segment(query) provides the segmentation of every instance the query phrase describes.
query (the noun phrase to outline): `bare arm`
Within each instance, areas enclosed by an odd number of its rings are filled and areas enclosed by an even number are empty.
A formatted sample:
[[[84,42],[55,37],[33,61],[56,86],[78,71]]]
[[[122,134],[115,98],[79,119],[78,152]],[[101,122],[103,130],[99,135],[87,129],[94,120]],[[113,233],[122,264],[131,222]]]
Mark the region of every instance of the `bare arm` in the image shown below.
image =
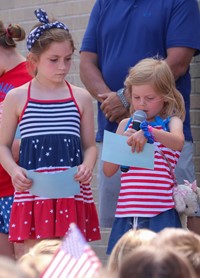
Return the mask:
[[[109,93],[111,92],[110,88],[106,85],[104,81],[101,73],[98,67],[98,58],[97,54],[89,52],[81,52],[80,59],[80,75],[81,81],[82,81],[86,88],[94,98],[100,102],[103,102],[103,100],[99,95],[99,94],[104,93]]]
[[[86,88],[95,99],[102,103],[101,108],[106,117],[112,122],[116,121],[119,122],[125,117],[129,116],[129,111],[123,106],[119,98],[116,94],[116,92],[111,91],[104,81],[101,73],[98,67],[98,58],[97,54],[89,52],[81,52],[80,59],[80,76],[82,81]]]
[[[3,109],[2,120],[0,131],[0,161],[2,165],[11,177],[13,185],[17,190],[24,190],[30,188],[31,184],[30,180],[26,178],[26,174],[24,169],[18,166],[14,159],[11,151],[17,125],[18,121],[18,114],[17,105],[22,101],[15,94],[10,91],[7,95],[4,101]],[[15,89],[11,91],[15,92]]]
[[[173,73],[176,80],[180,77],[185,74],[188,68],[193,56],[195,52],[195,49],[184,47],[172,47],[174,48],[169,48],[167,51],[167,56],[166,61],[170,67]]]
[[[181,120],[177,117],[172,117],[169,124],[169,128],[170,132],[167,132],[163,130],[160,130],[153,128],[153,134],[156,140],[161,143],[165,146],[171,149],[179,151],[183,148],[184,143],[183,124]]]
[[[76,93],[76,99],[81,110],[81,141],[83,149],[83,162],[82,164],[78,166],[78,172],[76,176],[75,175],[75,179],[82,183],[88,183],[91,181],[92,177],[93,170],[95,166],[97,158],[97,151],[95,139],[94,124],[94,115],[92,99],[88,92],[84,90],[79,91],[77,95]]]
[[[182,148],[184,144],[183,124],[181,120],[177,117],[172,117],[169,124],[169,128],[170,132],[165,131],[154,128],[152,130],[153,135],[156,140],[157,141],[161,143],[165,146],[171,149],[180,151]],[[135,151],[139,152],[143,150],[144,145],[146,144],[147,140],[144,136],[143,130],[139,130],[132,135],[128,138],[127,142],[131,147],[133,152]]]

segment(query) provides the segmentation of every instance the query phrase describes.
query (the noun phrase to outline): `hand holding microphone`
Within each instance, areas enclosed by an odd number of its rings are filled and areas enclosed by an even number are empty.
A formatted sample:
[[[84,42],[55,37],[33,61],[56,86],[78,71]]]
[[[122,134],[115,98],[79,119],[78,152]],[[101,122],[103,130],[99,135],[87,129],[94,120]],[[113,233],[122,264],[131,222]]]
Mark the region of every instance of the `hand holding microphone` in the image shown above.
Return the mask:
[[[140,124],[144,121],[146,121],[147,116],[145,112],[142,110],[138,110],[134,112],[132,118],[131,117],[132,124],[131,128],[137,131],[140,130]],[[120,166],[120,168],[122,172],[126,172],[128,171],[130,167],[128,166],[122,166],[124,165]],[[125,130],[128,129],[130,123],[129,121],[125,129]]]

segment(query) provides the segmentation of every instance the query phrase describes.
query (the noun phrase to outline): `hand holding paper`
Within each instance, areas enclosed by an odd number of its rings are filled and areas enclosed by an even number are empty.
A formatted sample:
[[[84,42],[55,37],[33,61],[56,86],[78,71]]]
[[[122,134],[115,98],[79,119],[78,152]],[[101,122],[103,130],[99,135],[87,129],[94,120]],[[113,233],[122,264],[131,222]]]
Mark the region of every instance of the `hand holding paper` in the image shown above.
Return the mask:
[[[31,194],[43,197],[54,198],[64,198],[76,195],[80,193],[80,187],[79,182],[75,181],[74,176],[77,172],[77,167],[74,167],[64,171],[56,173],[43,173],[31,171],[27,171],[27,177],[31,179],[32,179],[33,182],[30,191]]]
[[[120,165],[123,165],[139,167],[145,168],[154,169],[154,145],[149,144],[145,144],[143,151],[144,152],[136,153],[132,153],[131,148],[127,143],[127,137],[107,131],[104,131],[103,149],[102,154],[102,160],[106,161]]]

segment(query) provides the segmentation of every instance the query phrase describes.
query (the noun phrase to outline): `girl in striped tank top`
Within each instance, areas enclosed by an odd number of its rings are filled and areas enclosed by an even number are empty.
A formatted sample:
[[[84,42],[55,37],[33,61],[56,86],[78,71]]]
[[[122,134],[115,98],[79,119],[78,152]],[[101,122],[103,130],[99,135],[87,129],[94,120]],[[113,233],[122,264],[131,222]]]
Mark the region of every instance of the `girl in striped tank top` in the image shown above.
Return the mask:
[[[32,81],[10,91],[5,100],[1,128],[0,156],[2,165],[10,175],[15,189],[15,194],[11,214],[9,239],[13,242],[24,242],[25,250],[36,244],[38,240],[63,237],[67,231],[70,223],[75,221],[88,241],[100,240],[100,233],[98,219],[90,185],[93,170],[96,162],[97,154],[94,131],[94,116],[92,100],[88,92],[65,81],[65,77],[69,72],[73,53],[75,49],[73,41],[67,26],[60,22],[56,21],[49,22],[47,14],[42,10],[35,10],[35,14],[40,21],[28,36],[27,45],[29,52],[28,58],[34,77]],[[80,193],[66,198],[50,198],[43,196],[36,196],[29,193],[33,182],[27,177],[26,170],[30,170],[52,175],[56,172],[64,171],[74,166],[79,166],[74,178],[80,185]],[[10,151],[18,121],[20,126],[21,140],[19,166],[15,163]],[[55,193],[57,187],[55,183]]]
[[[130,167],[127,172],[121,172],[121,186],[115,216],[115,220],[112,229],[108,245],[107,253],[109,254],[117,241],[127,230],[134,228],[146,228],[157,232],[166,227],[181,227],[180,220],[173,201],[173,189],[175,182],[173,172],[177,163],[182,148],[184,143],[183,126],[183,122],[185,113],[184,108],[184,102],[182,96],[176,88],[173,75],[167,63],[163,60],[147,58],[142,60],[136,65],[130,69],[129,74],[125,81],[125,85],[131,96],[131,112],[141,110],[145,112],[147,116],[147,120],[140,124],[140,129],[136,130],[132,128],[133,120],[125,119],[120,122],[117,133],[127,136],[127,143],[134,152],[142,152],[143,148],[146,143],[150,143],[154,144],[154,170],[137,167]],[[119,165],[107,162],[104,162],[104,173],[108,176],[112,176],[119,169]],[[125,128],[128,124],[128,129]]]

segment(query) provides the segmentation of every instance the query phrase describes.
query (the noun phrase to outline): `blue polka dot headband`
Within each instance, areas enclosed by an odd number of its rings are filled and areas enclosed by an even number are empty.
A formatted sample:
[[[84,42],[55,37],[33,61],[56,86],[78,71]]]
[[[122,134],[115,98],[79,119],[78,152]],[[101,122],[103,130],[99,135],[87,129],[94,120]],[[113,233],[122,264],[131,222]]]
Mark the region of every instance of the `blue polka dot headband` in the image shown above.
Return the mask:
[[[43,33],[47,30],[54,28],[63,29],[67,31],[69,31],[68,27],[64,24],[58,21],[57,21],[50,23],[46,12],[42,9],[38,9],[34,12],[36,16],[43,25],[37,27],[31,31],[27,39],[27,47],[29,51],[30,51],[34,44]]]

